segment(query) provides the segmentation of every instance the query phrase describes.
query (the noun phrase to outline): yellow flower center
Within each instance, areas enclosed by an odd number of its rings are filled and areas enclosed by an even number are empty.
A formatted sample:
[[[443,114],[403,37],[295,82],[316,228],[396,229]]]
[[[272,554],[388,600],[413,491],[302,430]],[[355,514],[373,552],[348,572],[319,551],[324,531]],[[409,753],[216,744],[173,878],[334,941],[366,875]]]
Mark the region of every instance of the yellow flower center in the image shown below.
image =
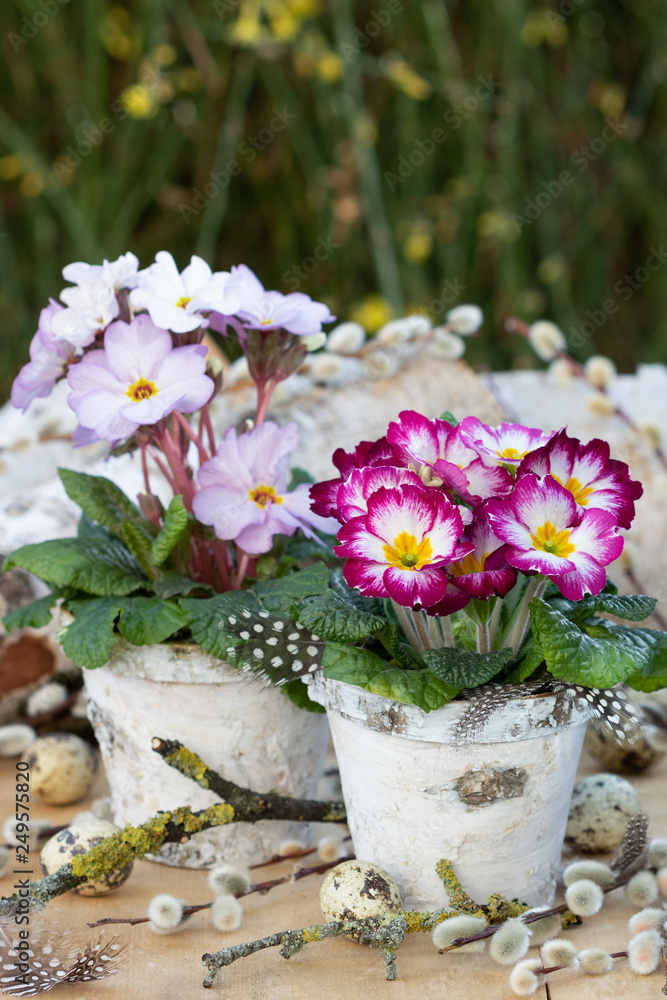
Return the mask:
[[[259,485],[253,490],[249,490],[249,498],[261,508],[265,507],[269,504],[283,504],[283,498],[277,495],[273,487],[264,485]]]
[[[265,319],[260,321],[260,325],[271,325],[274,321],[271,319]]]
[[[566,529],[559,531],[556,528],[551,522],[546,522],[542,526],[537,529],[536,534],[530,536],[533,543],[534,548],[542,550],[550,554],[563,558],[568,558],[575,550],[575,546],[568,541],[571,533],[571,529]]]
[[[175,303],[177,307],[181,308],[185,308],[192,299],[192,297],[182,297]]]
[[[427,536],[418,543],[415,536],[406,532],[401,532],[394,540],[393,546],[385,544],[383,548],[386,560],[390,565],[400,569],[419,570],[433,559],[433,549]]]
[[[472,552],[470,553],[461,560],[455,563],[449,568],[453,576],[457,576],[467,574],[481,572],[484,570],[484,566],[488,553],[482,555],[479,561]]]
[[[528,454],[528,450],[521,453],[516,449],[511,447],[507,447],[502,452],[497,450],[496,453],[499,458],[514,461],[524,458]]]
[[[592,487],[583,487],[578,479],[570,478],[564,485],[559,477],[552,474],[554,479],[567,490],[571,492],[576,503],[581,506],[587,506],[589,495],[594,492]]]
[[[138,402],[151,397],[158,392],[157,388],[153,382],[140,377],[136,382],[129,386],[126,394],[133,402]]]

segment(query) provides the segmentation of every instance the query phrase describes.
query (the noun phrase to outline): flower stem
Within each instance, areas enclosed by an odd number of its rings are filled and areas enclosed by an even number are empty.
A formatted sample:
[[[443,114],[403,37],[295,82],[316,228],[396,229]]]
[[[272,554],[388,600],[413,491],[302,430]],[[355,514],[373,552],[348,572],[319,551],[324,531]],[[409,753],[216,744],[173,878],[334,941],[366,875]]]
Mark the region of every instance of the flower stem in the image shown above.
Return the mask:
[[[247,573],[250,560],[250,556],[245,553],[240,553],[238,560],[237,569],[234,586],[234,590],[240,590],[244,579]]]
[[[413,615],[408,613],[407,609],[396,603],[392,598],[392,605],[399,621],[410,644],[415,651],[421,654],[424,650],[420,638],[415,625]]]
[[[200,465],[209,460],[209,456],[202,442],[201,437],[197,435],[189,423],[181,413],[175,410],[173,414],[177,422],[192,442],[194,442],[198,450]]]
[[[538,574],[530,579],[522,601],[513,616],[509,624],[508,629],[503,637],[502,646],[512,646],[516,656],[520,649],[530,625],[530,610],[529,606],[532,600],[541,596],[546,587],[548,580]]]
[[[477,624],[477,651],[481,653],[490,652],[491,647],[489,622]]]
[[[211,456],[215,455],[217,450],[216,448],[215,437],[209,411],[208,403],[201,408],[201,417],[207,434],[209,445],[209,449]]]

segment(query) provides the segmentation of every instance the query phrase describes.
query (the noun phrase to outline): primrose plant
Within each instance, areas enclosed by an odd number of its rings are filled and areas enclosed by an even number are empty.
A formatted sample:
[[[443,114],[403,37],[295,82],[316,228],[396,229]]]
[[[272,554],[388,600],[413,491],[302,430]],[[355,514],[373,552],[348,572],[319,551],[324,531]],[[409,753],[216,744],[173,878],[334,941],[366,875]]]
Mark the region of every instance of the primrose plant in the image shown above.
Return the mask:
[[[620,596],[606,574],[606,567],[619,557],[624,544],[620,529],[629,529],[642,488],[602,439],[583,444],[563,430],[549,433],[509,423],[493,429],[470,416],[458,423],[449,412],[435,420],[405,410],[378,441],[360,443],[351,453],[339,449],[332,458],[340,476],[310,488],[314,513],[340,522],[334,551],[344,566],[332,572],[327,592],[294,603],[290,611],[295,631],[291,667],[298,673],[308,668],[297,642],[311,640],[311,650],[327,676],[430,711],[458,696],[477,699],[467,718],[476,723],[500,701],[530,692],[557,691],[562,711],[573,699],[586,701],[593,715],[624,739],[639,719],[618,684],[622,682],[645,692],[667,685],[667,633],[630,626],[600,615],[607,614],[634,623],[651,616],[656,600],[642,595]],[[235,643],[227,650],[251,668],[271,650],[239,641],[239,630],[227,624],[225,630]]]
[[[11,399],[24,412],[35,398],[49,395],[58,381],[67,380],[67,402],[78,420],[74,443],[108,442],[112,453],[139,452],[145,485],[136,505],[111,480],[60,469],[66,492],[83,509],[77,537],[24,546],[9,557],[4,567],[22,566],[52,585],[51,595],[5,619],[8,627],[46,624],[53,604],[60,598],[75,619],[61,635],[65,652],[79,665],[93,667],[103,664],[118,633],[135,644],[157,642],[176,635],[195,638],[215,651],[218,633],[212,595],[257,586],[268,601],[268,595],[310,593],[319,571],[298,573],[299,557],[309,550],[292,537],[300,529],[315,550],[324,549],[318,535],[335,523],[311,510],[307,479],[290,484],[290,458],[299,440],[295,424],[280,427],[265,419],[273,389],[301,365],[307,353],[323,343],[322,324],[334,320],[327,307],[303,294],[268,291],[245,264],[216,273],[198,256],[180,274],[170,253],[160,252],[144,271],[132,253],[101,265],[71,263],[62,273],[71,284],[41,312],[39,327],[30,346],[30,359],[14,381]],[[240,434],[231,426],[217,442],[208,408],[222,382],[208,362],[205,337],[223,347],[232,342],[244,352],[257,389],[256,417]],[[149,468],[158,468],[174,494],[166,510],[152,487]]]

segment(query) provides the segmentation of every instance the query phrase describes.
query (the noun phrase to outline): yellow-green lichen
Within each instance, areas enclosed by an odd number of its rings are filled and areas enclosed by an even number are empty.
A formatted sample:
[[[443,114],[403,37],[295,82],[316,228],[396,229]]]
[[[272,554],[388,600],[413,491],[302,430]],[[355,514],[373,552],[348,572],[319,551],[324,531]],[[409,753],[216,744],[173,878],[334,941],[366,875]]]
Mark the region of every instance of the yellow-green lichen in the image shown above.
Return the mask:
[[[509,901],[498,892],[489,896],[487,905],[484,906],[483,910],[490,924],[499,924],[510,918],[518,916],[525,912],[529,908],[527,904],[517,902],[516,900]]]
[[[436,873],[443,882],[451,905],[453,909],[459,912],[477,915],[480,911],[480,907],[463,889],[459,881],[454,872],[452,864],[448,859],[442,859],[436,863]]]
[[[323,936],[321,932],[321,925],[314,925],[303,929],[301,933],[301,937],[304,943],[310,943],[310,942],[323,940]]]
[[[169,824],[183,827],[184,832],[192,834],[213,826],[225,825],[233,821],[235,813],[233,807],[221,802],[195,815],[188,807],[182,807],[170,812],[161,812],[139,827],[128,826],[104,840],[85,854],[75,856],[71,861],[72,871],[77,876],[94,882],[105,874],[127,866],[136,858],[143,858],[146,854],[157,852],[164,842]]]
[[[198,755],[184,747],[180,746],[177,750],[165,756],[165,761],[183,774],[196,782],[203,788],[209,788],[209,783],[205,775],[208,768]]]

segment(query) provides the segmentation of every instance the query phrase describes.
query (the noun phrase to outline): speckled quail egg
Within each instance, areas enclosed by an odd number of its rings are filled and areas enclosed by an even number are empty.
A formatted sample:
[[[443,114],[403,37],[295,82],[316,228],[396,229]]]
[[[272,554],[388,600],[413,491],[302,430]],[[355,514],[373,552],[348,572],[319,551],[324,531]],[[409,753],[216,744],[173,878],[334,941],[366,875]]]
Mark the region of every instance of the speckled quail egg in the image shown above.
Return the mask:
[[[53,874],[57,869],[77,855],[84,854],[105,839],[118,831],[118,827],[104,820],[94,818],[80,824],[74,824],[62,830],[49,839],[42,849],[39,862],[45,875]],[[133,868],[132,864],[104,875],[94,881],[88,881],[73,889],[74,893],[84,896],[99,896],[104,895],[120,887],[130,875]]]
[[[574,787],[566,832],[566,840],[585,853],[598,853],[612,850],[621,844],[629,818],[641,810],[641,801],[635,788],[626,780],[615,774],[601,773],[582,778]]]
[[[328,921],[361,919],[390,912],[398,912],[403,907],[399,888],[393,877],[380,867],[370,862],[351,860],[338,865],[327,873],[320,890],[320,904],[323,915]]]
[[[24,756],[30,767],[30,788],[36,797],[51,805],[62,805],[77,802],[89,791],[95,778],[97,767],[97,758],[91,746],[78,736],[66,733],[53,733],[37,738]]]
[[[26,702],[26,716],[31,717],[51,713],[60,707],[69,697],[67,686],[57,681],[50,681],[37,689],[30,694]]]

